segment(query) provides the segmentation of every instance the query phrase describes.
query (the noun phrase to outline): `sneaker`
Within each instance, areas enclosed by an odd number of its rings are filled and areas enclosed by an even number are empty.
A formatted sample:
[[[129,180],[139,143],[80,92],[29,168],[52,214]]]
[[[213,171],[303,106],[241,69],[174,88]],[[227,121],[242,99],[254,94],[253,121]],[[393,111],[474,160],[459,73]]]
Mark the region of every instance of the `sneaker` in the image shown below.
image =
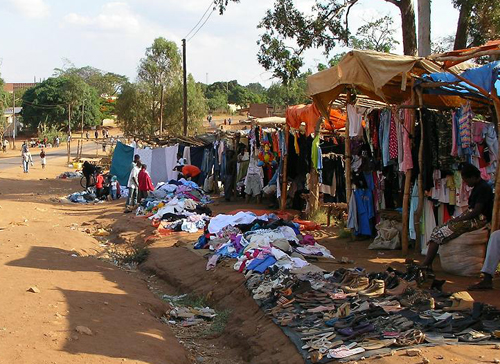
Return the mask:
[[[342,289],[346,292],[350,293],[354,292],[358,292],[367,289],[370,284],[369,278],[365,277],[359,276],[354,278],[354,280],[347,285],[346,286],[342,286]]]
[[[383,280],[373,280],[371,285],[365,290],[359,292],[357,293],[361,296],[371,297],[375,297],[383,295],[385,290],[385,284]]]

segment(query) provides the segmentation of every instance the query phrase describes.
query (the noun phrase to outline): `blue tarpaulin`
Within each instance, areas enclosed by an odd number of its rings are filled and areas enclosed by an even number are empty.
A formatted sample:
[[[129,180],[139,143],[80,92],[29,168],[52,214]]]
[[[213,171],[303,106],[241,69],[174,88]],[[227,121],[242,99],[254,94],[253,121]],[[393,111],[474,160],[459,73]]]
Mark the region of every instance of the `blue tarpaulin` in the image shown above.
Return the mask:
[[[134,153],[134,148],[123,144],[121,142],[117,142],[113,155],[110,173],[116,176],[121,186],[127,186],[129,176],[131,172]]]
[[[499,79],[500,65],[500,61],[495,61],[480,67],[468,69],[461,74],[462,77],[491,93],[494,84],[499,94],[500,92],[500,83]],[[452,82],[456,85],[442,86],[436,89],[429,89],[427,93],[448,94],[460,95],[464,96],[469,95],[479,96],[479,90],[460,80],[455,76],[446,72],[435,73],[424,75],[423,77],[425,81],[438,82]]]

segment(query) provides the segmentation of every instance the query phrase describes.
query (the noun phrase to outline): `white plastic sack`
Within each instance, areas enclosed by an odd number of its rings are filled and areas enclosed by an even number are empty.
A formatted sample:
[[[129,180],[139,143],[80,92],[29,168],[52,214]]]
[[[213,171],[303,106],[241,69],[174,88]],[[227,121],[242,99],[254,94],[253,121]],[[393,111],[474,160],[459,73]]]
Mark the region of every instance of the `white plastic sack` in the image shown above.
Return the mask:
[[[377,235],[373,242],[369,245],[368,249],[374,250],[377,249],[389,250],[393,250],[401,248],[400,235],[400,231],[398,228],[400,224],[399,222],[392,220],[383,220],[376,225]]]

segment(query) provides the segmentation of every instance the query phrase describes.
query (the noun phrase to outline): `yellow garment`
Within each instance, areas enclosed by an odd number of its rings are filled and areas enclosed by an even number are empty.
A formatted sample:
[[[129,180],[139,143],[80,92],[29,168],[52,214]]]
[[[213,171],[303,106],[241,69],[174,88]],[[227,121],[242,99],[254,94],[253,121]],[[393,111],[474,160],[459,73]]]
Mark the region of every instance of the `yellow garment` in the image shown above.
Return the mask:
[[[449,204],[452,205],[456,205],[456,188],[454,176],[450,175],[447,176],[446,186],[449,190]]]
[[[295,132],[294,137],[294,145],[296,154],[298,155],[300,154],[300,150],[298,142],[298,132]]]

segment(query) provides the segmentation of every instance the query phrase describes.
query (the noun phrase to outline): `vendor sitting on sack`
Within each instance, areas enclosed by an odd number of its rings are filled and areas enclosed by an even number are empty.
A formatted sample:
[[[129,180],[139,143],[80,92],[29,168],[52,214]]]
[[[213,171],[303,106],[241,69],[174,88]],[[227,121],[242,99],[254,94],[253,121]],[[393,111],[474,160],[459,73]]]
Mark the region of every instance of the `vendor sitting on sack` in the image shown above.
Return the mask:
[[[432,263],[437,254],[440,245],[444,244],[457,237],[465,233],[473,231],[481,228],[491,222],[494,196],[491,186],[481,178],[481,173],[476,167],[468,163],[462,165],[461,174],[464,183],[473,188],[468,199],[468,209],[463,213],[457,217],[453,218],[446,223],[435,228],[432,233],[428,244],[428,252],[422,268],[432,270]]]
[[[184,158],[180,158],[174,170],[179,172],[178,180],[179,179],[184,178],[187,180],[191,180],[199,175],[200,175],[201,171],[197,166],[191,165],[186,164],[186,160]]]

